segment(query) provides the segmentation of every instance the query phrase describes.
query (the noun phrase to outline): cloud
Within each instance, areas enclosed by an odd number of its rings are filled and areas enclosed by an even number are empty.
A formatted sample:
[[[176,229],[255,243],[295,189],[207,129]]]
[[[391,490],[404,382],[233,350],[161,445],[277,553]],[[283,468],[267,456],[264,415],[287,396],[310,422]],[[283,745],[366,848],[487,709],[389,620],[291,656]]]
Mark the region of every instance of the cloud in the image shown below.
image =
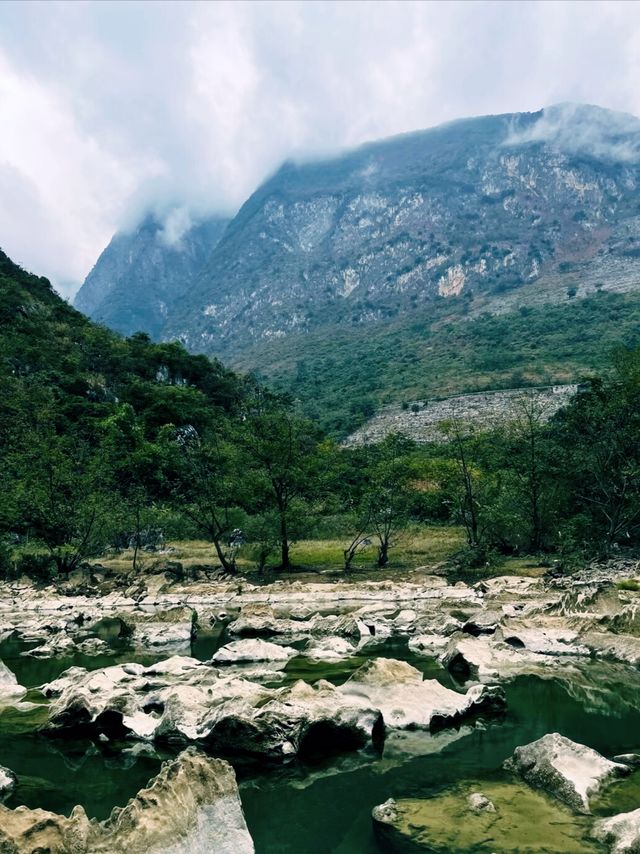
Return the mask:
[[[506,138],[505,145],[512,146],[543,142],[558,150],[586,155],[599,159],[625,163],[640,163],[640,120],[634,116],[626,113],[613,112],[597,107],[578,104],[558,104],[545,109],[539,119],[524,130],[513,130]]]
[[[325,155],[369,140],[432,125],[465,115],[534,110],[553,103],[580,101],[640,114],[640,5],[621,2],[502,3],[324,2],[102,2],[5,2],[0,5],[0,107],[4,129],[0,137],[0,244],[23,264],[53,278],[58,285],[82,280],[115,229],[130,228],[149,210],[165,222],[164,239],[178,241],[184,224],[209,212],[232,213],[284,158]],[[543,132],[562,132],[551,121]]]

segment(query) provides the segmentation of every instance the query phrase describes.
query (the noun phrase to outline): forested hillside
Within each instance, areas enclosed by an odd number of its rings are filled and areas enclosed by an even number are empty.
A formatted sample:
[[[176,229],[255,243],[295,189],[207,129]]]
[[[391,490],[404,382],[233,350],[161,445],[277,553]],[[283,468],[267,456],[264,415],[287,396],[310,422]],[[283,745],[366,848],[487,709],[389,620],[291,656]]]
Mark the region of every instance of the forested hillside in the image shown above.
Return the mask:
[[[248,370],[259,364],[256,374],[263,382],[288,392],[300,401],[304,410],[334,436],[343,437],[354,431],[382,407],[392,403],[411,406],[412,402],[466,392],[572,382],[609,368],[612,351],[620,345],[630,348],[640,346],[640,295],[597,292],[593,297],[542,306],[523,306],[517,311],[496,315],[487,313],[474,317],[463,311],[456,316],[450,305],[440,306],[428,315],[425,311],[372,327],[311,333],[306,336],[294,336],[265,344],[236,361],[240,369]]]
[[[635,544],[640,534],[640,464],[637,438],[640,407],[640,350],[621,346],[604,376],[592,379],[572,401],[549,422],[533,396],[516,400],[511,416],[487,427],[454,418],[443,428],[445,441],[422,446],[393,435],[377,445],[343,449],[325,437],[318,424],[301,416],[293,401],[273,394],[206,357],[189,355],[179,344],[153,344],[143,333],[124,339],[84,318],[55,295],[47,280],[30,275],[0,255],[0,392],[3,398],[0,451],[3,500],[0,509],[0,569],[5,575],[26,573],[41,579],[64,576],[111,548],[132,550],[133,573],[145,538],[154,530],[174,539],[202,538],[210,544],[209,566],[232,574],[242,567],[292,569],[292,544],[301,538],[341,540],[342,566],[393,566],[398,544],[418,525],[457,525],[466,533],[467,548],[458,560],[485,567],[499,555],[535,552],[586,555]]]

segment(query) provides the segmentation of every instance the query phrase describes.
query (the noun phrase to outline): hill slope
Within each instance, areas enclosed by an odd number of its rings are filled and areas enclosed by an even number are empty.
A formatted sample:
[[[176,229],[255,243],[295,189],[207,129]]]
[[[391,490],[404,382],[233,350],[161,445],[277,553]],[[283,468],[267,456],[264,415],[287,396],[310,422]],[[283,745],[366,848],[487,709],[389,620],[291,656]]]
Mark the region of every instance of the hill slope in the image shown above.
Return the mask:
[[[161,222],[149,215],[134,231],[116,234],[86,279],[75,298],[75,306],[93,319],[127,335],[137,331],[145,331],[158,339],[169,311],[186,293],[220,238],[229,220],[217,217],[212,217],[194,225],[175,223],[175,228]]]
[[[331,160],[285,165],[250,197],[226,228],[212,253],[176,303],[167,306],[161,338],[181,340],[190,351],[214,354],[297,395],[326,427],[344,436],[382,405],[461,392],[534,383],[572,382],[582,373],[601,367],[610,347],[619,342],[636,343],[640,305],[640,120],[590,106],[564,105],[536,112],[474,118],[370,144]],[[113,280],[102,261],[94,269],[92,289]],[[115,288],[108,298],[116,316],[128,291]],[[146,269],[135,286],[142,296],[153,275]]]
[[[200,424],[216,407],[230,411],[243,392],[244,381],[217,362],[200,355],[190,355],[178,344],[154,344],[144,334],[125,339],[113,332],[92,322],[56,295],[47,279],[26,273],[0,251],[0,391],[7,438],[20,413],[28,420],[49,412],[59,434],[78,428],[91,436],[96,424],[125,404],[129,404],[152,434],[164,424]]]
[[[599,269],[599,277],[623,289],[635,286],[640,250],[639,183],[640,120],[590,107],[559,107],[533,114],[512,114],[459,121],[437,128],[372,144],[323,163],[286,164],[248,200],[230,224],[193,287],[167,319],[163,336],[179,338],[192,350],[235,356],[262,342],[325,328],[369,326],[414,312],[457,297],[497,311],[514,291],[534,283],[531,295],[570,287],[584,267]]]

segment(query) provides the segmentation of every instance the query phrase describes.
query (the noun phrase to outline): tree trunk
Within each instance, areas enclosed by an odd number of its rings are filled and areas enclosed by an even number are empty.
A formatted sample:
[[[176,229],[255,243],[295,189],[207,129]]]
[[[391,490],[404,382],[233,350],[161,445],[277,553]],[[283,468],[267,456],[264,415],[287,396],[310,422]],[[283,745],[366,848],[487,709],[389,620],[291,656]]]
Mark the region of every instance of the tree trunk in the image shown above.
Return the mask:
[[[290,560],[288,534],[286,514],[281,511],[280,520],[281,548],[281,569],[285,570],[290,568]]]
[[[224,552],[221,545],[220,538],[216,536],[212,537],[218,558],[225,572],[234,575],[238,574],[234,558],[230,559]]]
[[[134,573],[137,571],[137,563],[138,553],[140,546],[140,508],[136,505],[135,517],[136,521],[135,539],[134,552],[133,557],[132,566]]]
[[[389,546],[388,539],[384,537],[380,539],[380,544],[378,548],[378,555],[377,564],[379,568],[385,567],[388,563],[388,552]]]

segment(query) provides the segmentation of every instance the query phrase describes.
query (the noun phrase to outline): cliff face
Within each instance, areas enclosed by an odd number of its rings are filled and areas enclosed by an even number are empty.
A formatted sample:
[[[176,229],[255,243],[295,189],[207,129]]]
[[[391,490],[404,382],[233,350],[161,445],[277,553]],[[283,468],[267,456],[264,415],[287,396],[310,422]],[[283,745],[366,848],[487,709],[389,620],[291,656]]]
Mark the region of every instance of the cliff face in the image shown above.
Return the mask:
[[[95,265],[76,296],[75,306],[93,319],[127,335],[137,331],[144,331],[158,339],[165,322],[173,307],[187,292],[219,240],[228,222],[222,218],[210,218],[194,225],[167,222],[163,224],[152,217],[148,217],[132,232],[116,234]]]
[[[412,311],[448,299],[453,310],[474,305],[510,305],[522,288],[534,302],[538,282],[545,299],[555,300],[549,281],[563,292],[584,271],[615,280],[618,291],[636,287],[640,246],[640,221],[637,190],[640,177],[640,120],[592,107],[563,106],[531,114],[512,114],[459,121],[434,129],[375,143],[329,161],[283,166],[240,209],[188,292],[167,314],[162,336],[180,338],[190,349],[234,358],[264,342],[317,329],[367,325],[404,315],[410,320]]]

